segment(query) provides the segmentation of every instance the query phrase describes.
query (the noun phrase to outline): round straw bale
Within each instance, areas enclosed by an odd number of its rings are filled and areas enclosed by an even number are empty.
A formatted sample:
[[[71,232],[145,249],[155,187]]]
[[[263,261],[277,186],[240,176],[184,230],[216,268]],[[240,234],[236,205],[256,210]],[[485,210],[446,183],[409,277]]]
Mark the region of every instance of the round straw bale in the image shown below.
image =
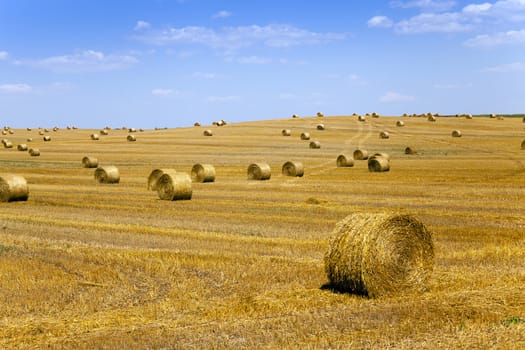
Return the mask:
[[[302,132],[300,136],[301,140],[309,140],[310,138],[310,134],[307,132]]]
[[[429,115],[427,119],[427,120],[431,122],[435,122],[436,121],[436,117],[432,115]]]
[[[95,133],[90,135],[91,139],[92,140],[99,140],[99,135]]]
[[[522,122],[525,123],[525,117],[523,117]]]
[[[473,119],[473,116],[470,114],[466,114],[465,117],[467,119]]]
[[[27,131],[32,131],[32,128],[28,128],[30,127],[26,128]]]
[[[84,168],[97,168],[98,166],[98,159],[93,157],[86,156],[82,158],[82,164]]]
[[[6,142],[9,142],[9,140],[4,138],[4,139],[1,140],[1,143],[5,145]]]
[[[524,150],[525,150],[525,140],[523,140],[521,144],[521,149]]]
[[[200,183],[209,182],[214,182],[215,180],[215,176],[216,174],[214,166],[210,164],[196,164],[192,167],[191,174],[191,178],[193,182],[202,182]]]
[[[317,112],[316,116],[317,114],[317,117],[324,117],[324,114],[321,112]]]
[[[281,132],[282,136],[291,136],[291,130],[289,129],[283,129]]]
[[[452,137],[461,137],[462,135],[461,131],[459,130],[453,130],[452,133]]]
[[[144,132],[145,131],[142,127],[141,129],[140,127],[139,132]]]
[[[325,130],[325,128],[324,124],[319,124],[316,126],[317,130]]]
[[[375,153],[370,157],[368,158],[370,159],[376,157],[380,157],[384,158],[388,160],[390,160],[390,155],[386,153],[382,152],[377,152],[379,153]]]
[[[383,139],[389,139],[389,133],[386,131],[381,131],[379,135],[380,138]]]
[[[377,112],[373,112],[372,115],[373,118],[379,118],[379,114]]]
[[[300,117],[296,114],[294,114],[293,113],[292,118],[298,118]]]
[[[36,148],[30,148],[28,151],[28,152],[30,155],[31,156],[40,156],[40,150]]]
[[[400,120],[396,122],[396,126],[401,127],[403,127],[405,125],[404,121],[403,121]]]
[[[3,130],[2,131],[2,135],[7,135],[7,131]]]
[[[332,287],[340,291],[364,295],[373,298],[423,292],[427,290],[427,283],[432,272],[434,261],[434,252],[432,234],[419,220],[410,215],[389,212],[385,213],[371,214],[359,213],[350,215],[338,223],[333,231],[328,250],[324,256],[325,271]]]
[[[57,127],[53,127],[52,131],[53,130],[55,132],[59,130],[59,128]]]
[[[8,141],[4,142],[4,148],[13,148],[13,145],[11,141]]]
[[[27,182],[24,177],[18,175],[8,174],[0,174],[0,202],[22,201],[26,201],[28,199],[29,191],[28,187]]]
[[[366,117],[361,115],[358,116],[358,121],[364,122],[366,121]]]
[[[285,176],[298,177],[302,177],[304,174],[304,167],[302,163],[300,162],[292,161],[288,161],[283,164],[282,169],[282,175]]]
[[[109,130],[107,129],[101,129],[100,132],[101,135],[107,135],[109,134]]]
[[[158,195],[160,199],[173,201],[174,200],[190,200],[192,197],[192,182],[190,176],[186,173],[168,171],[161,175],[157,182],[156,186]]]
[[[417,150],[412,147],[409,146],[405,148],[405,154],[410,155],[412,155],[417,154]]]
[[[44,132],[46,132],[46,133],[50,131],[50,130],[46,128],[45,127]]]
[[[309,148],[312,149],[320,149],[321,147],[321,145],[319,141],[315,140],[316,141],[311,141],[309,145]]]
[[[406,113],[403,113],[402,117],[406,117],[405,118],[410,116]]]
[[[41,131],[40,129],[39,134],[40,135],[42,135],[40,136],[44,135],[44,131]]]
[[[27,142],[31,142],[34,140],[31,138],[27,138],[26,140]]]
[[[103,167],[98,167],[95,171],[94,176],[98,183],[105,183],[109,184],[114,183],[119,183],[120,179],[120,174],[118,168],[115,166],[105,166]]]
[[[492,118],[496,118],[496,114],[490,114],[490,116],[488,117]]]
[[[129,128],[128,131],[129,133],[133,133],[137,132],[137,129],[135,128]]]
[[[46,142],[51,141],[51,137],[47,135],[43,137],[43,140]]]
[[[28,148],[27,144],[18,144],[17,146],[17,150],[20,151],[27,151],[28,149]]]
[[[169,172],[173,173],[177,172],[173,169],[154,169],[150,174],[147,181],[147,186],[148,190],[151,190],[156,191],[157,189],[157,184],[158,180],[164,173]]]
[[[379,156],[374,156],[368,159],[368,168],[370,172],[387,172],[390,170],[389,159]]]
[[[136,136],[131,134],[130,133],[127,137],[127,141],[133,142],[136,141]]]
[[[203,135],[206,136],[213,136],[213,134],[212,130],[206,129],[205,131],[204,129]]]
[[[196,127],[200,127],[201,125],[201,123],[199,122],[195,122],[194,125]]]
[[[336,163],[338,168],[339,167],[353,167],[354,165],[354,160],[353,156],[349,156],[344,154],[340,154],[337,158]]]
[[[266,163],[254,163],[249,165],[247,172],[248,180],[269,180],[271,177],[271,170],[270,166]]]
[[[9,128],[9,132],[8,130],[9,134],[14,134],[14,130],[10,129]]]
[[[353,158],[356,160],[367,160],[368,158],[368,151],[367,151],[363,149],[358,149],[353,152]]]
[[[497,120],[504,120],[504,117],[502,116],[497,116]]]

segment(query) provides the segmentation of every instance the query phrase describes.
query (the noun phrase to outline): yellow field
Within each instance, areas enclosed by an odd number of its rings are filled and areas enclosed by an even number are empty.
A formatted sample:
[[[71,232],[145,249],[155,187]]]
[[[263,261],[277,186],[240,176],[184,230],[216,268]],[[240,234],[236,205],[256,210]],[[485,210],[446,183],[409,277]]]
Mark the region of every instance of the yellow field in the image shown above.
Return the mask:
[[[355,116],[271,120],[211,127],[196,127],[136,132],[137,142],[126,142],[127,130],[113,130],[95,142],[89,135],[100,130],[50,130],[51,142],[44,142],[36,129],[19,131],[3,137],[13,141],[14,149],[0,149],[0,172],[23,175],[30,185],[29,201],[0,204],[0,348],[196,348],[320,348],[395,349],[474,348],[518,349],[525,347],[525,150],[519,149],[525,135],[522,118],[490,119],[439,118],[435,123],[422,118],[403,118],[405,127],[396,127],[397,118],[380,117],[358,122]],[[353,212],[381,212],[392,208],[414,214],[433,232],[436,258],[429,291],[422,295],[370,299],[348,294],[338,294],[322,287],[328,282],[322,261],[334,224]],[[148,175],[154,168],[171,168],[189,173],[194,163],[212,163],[217,171],[216,183],[194,183],[192,201],[163,201],[145,187]],[[343,152],[351,153],[358,147],[391,154],[391,172],[369,173],[366,161],[356,161],[354,168],[336,168],[336,157]],[[94,182],[94,169],[81,168],[81,158],[87,155],[97,157],[101,165],[117,165],[121,175],[120,184],[102,185]],[[246,170],[250,163],[265,161],[272,165],[270,181],[247,181]],[[281,165],[288,160],[302,161],[306,169],[304,178],[282,177]],[[27,145],[41,149],[40,158],[15,149],[30,136],[35,140]],[[304,130],[321,143],[321,149],[311,149],[298,137]],[[404,155],[407,145],[419,150],[417,155]],[[391,139],[379,139],[379,131],[389,131]],[[290,137],[280,136],[284,127],[293,130]],[[202,136],[204,128],[212,128],[213,137]],[[452,138],[453,129],[461,130],[463,138]],[[327,129],[315,130],[320,121]]]

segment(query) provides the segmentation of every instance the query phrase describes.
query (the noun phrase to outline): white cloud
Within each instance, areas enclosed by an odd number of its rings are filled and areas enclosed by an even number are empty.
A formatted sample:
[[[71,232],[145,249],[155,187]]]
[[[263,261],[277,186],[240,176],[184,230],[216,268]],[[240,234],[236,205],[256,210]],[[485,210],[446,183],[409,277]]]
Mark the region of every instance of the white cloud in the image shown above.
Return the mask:
[[[245,64],[268,64],[272,62],[272,59],[264,57],[256,56],[242,56],[244,57],[239,57],[237,60],[238,63]]]
[[[472,29],[472,25],[466,23],[459,13],[423,13],[406,20],[401,21],[395,24],[395,28],[396,32],[404,34],[423,33],[435,32],[440,33],[446,33],[467,31]]]
[[[514,30],[505,32],[501,32],[493,34],[487,34],[479,35],[466,41],[465,41],[464,45],[468,47],[493,47],[505,45],[520,44],[525,44],[525,29],[523,30]]]
[[[393,23],[393,21],[389,18],[385,16],[375,16],[371,18],[370,18],[367,23],[369,27],[381,27],[385,28],[392,27]]]
[[[240,98],[241,97],[232,95],[230,96],[209,96],[207,99],[208,102],[231,102],[236,101],[240,99]]]
[[[444,1],[422,0],[418,0],[414,1],[391,1],[389,5],[393,7],[406,8],[421,8],[427,10],[441,11],[445,11],[449,10],[455,6],[456,1]]]
[[[485,13],[492,8],[493,5],[489,3],[484,3],[480,4],[470,4],[466,6],[461,11],[467,14],[481,14]]]
[[[415,100],[415,96],[403,95],[402,94],[395,92],[387,92],[387,93],[379,98],[380,102],[385,103],[393,103],[406,102],[410,102]]]
[[[214,79],[219,77],[219,75],[214,73],[196,72],[195,71],[192,75],[193,77],[207,79]]]
[[[524,72],[525,72],[525,62],[515,62],[513,63],[507,64],[503,64],[491,67],[486,68],[483,70],[484,72],[503,73]]]
[[[33,61],[16,61],[15,64],[20,65],[25,65],[48,69],[53,71],[73,73],[107,71],[115,70],[125,68],[139,61],[134,56],[126,55],[119,55],[105,54],[102,52],[91,50],[87,50],[70,55],[55,56]]]
[[[0,60],[6,60],[8,57],[8,52],[4,51],[0,51]]]
[[[174,27],[159,31],[151,30],[135,38],[150,44],[161,45],[194,44],[206,46],[217,49],[235,50],[244,47],[248,47],[258,45],[263,45],[269,47],[288,47],[304,45],[312,45],[321,44],[333,41],[346,39],[347,35],[343,33],[328,33],[314,32],[289,25],[275,25],[260,26],[256,25],[232,27],[227,27],[217,30],[211,28],[199,26],[190,26],[178,28]]]
[[[212,15],[212,18],[218,19],[223,18],[231,17],[233,14],[231,12],[223,10],[220,11]]]
[[[177,94],[177,91],[175,90],[170,89],[156,88],[151,91],[151,94],[157,96],[165,96]]]
[[[7,93],[27,93],[32,91],[32,87],[30,85],[26,84],[19,83],[17,84],[1,84],[0,87],[0,92]]]
[[[145,21],[139,20],[138,20],[134,28],[135,31],[145,30],[150,28],[151,27],[150,23]]]

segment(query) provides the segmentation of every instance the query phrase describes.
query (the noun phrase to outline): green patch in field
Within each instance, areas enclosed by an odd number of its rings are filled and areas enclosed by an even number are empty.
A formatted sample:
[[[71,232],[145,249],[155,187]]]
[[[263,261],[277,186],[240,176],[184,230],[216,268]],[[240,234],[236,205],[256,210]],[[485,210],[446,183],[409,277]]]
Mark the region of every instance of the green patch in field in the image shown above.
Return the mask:
[[[503,323],[506,326],[511,326],[523,323],[525,323],[525,318],[522,318],[518,316],[514,316],[504,320]]]

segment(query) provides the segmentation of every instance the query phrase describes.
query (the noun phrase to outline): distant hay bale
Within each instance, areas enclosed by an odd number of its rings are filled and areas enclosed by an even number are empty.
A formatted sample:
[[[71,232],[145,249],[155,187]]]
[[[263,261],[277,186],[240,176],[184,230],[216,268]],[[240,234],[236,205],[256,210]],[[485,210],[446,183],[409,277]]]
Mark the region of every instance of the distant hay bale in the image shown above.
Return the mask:
[[[321,147],[321,146],[320,142],[315,140],[316,141],[311,141],[309,145],[309,148],[312,149],[320,149]]]
[[[496,119],[496,114],[490,114],[489,117],[494,119],[495,117]]]
[[[99,135],[95,133],[90,135],[91,139],[92,140],[99,140]]]
[[[523,140],[521,144],[521,149],[524,150],[525,150],[525,140]]]
[[[28,142],[32,142],[33,140],[33,138],[27,138],[26,141]]]
[[[459,130],[453,130],[452,133],[452,137],[461,137],[462,135],[461,131]]]
[[[317,114],[317,117],[324,117],[324,114],[321,112],[317,112],[316,116]]]
[[[107,129],[101,129],[100,132],[100,134],[105,136],[109,134],[109,130]]]
[[[98,166],[98,159],[93,157],[86,156],[82,158],[82,164],[84,168],[97,168]]]
[[[213,134],[212,130],[206,129],[205,131],[204,129],[203,135],[206,136],[213,136]]]
[[[523,117],[522,120],[523,123],[525,123],[525,117]]]
[[[345,154],[341,154],[337,157],[336,162],[337,167],[353,167],[354,165],[354,158]]]
[[[379,114],[377,112],[373,112],[372,115],[373,118],[379,118]]]
[[[405,118],[410,116],[406,113],[403,113],[402,117],[406,117]]]
[[[192,182],[198,182],[202,183],[209,182],[214,182],[215,180],[216,172],[214,166],[210,164],[196,164],[192,167],[191,172],[191,176]]]
[[[115,166],[105,166],[103,167],[98,167],[95,171],[94,176],[97,182],[100,183],[104,183],[108,184],[119,183],[120,179],[120,174],[118,168]]]
[[[365,122],[366,121],[366,117],[365,117],[361,115],[358,116],[358,121]]]
[[[294,114],[293,113],[292,118],[298,118],[300,117],[296,114]]]
[[[8,174],[0,174],[0,202],[25,201],[27,201],[29,195],[29,191],[28,187],[27,182],[24,177],[18,175]]]
[[[7,131],[6,130],[2,130],[2,135],[7,135]]]
[[[379,135],[380,138],[383,139],[389,139],[389,135],[390,136],[388,132],[386,131],[381,131]]]
[[[128,131],[130,133],[136,133],[137,131],[137,129],[135,128],[129,128]]]
[[[132,142],[136,141],[136,136],[131,134],[127,136],[127,141]]]
[[[51,137],[47,135],[43,137],[43,141],[47,142],[51,141]]]
[[[333,231],[328,250],[324,256],[325,271],[332,287],[340,291],[364,295],[371,298],[419,293],[427,290],[427,284],[433,269],[434,259],[434,250],[431,232],[424,225],[421,221],[410,215],[388,212],[375,214],[367,213],[359,213],[350,215],[338,223]]]
[[[291,136],[291,130],[289,129],[283,129],[281,132],[282,136]]]
[[[412,147],[406,147],[405,150],[405,154],[409,155],[413,155],[417,154],[417,150]]]
[[[304,167],[302,163],[300,162],[292,161],[288,161],[283,164],[282,169],[282,175],[284,176],[297,177],[302,177],[304,174]]]
[[[9,129],[8,133],[12,135],[13,133],[14,135],[14,130],[10,129]]]
[[[370,157],[368,158],[380,157],[384,158],[388,160],[390,160],[390,155],[386,153],[382,152],[377,152],[379,153],[375,153]]]
[[[2,144],[4,144],[4,148],[13,148],[13,143],[10,141],[6,141]]]
[[[28,149],[28,148],[27,144],[18,144],[17,146],[17,150],[20,151],[27,151]]]
[[[465,117],[467,119],[473,119],[473,116],[470,114],[466,114]]]
[[[429,116],[428,116],[427,120],[431,122],[435,122],[437,120],[435,116],[431,115]]]
[[[5,145],[5,143],[9,141],[9,140],[5,138],[1,140],[1,143]]]
[[[40,156],[40,150],[36,148],[30,148],[28,151],[29,155],[34,157],[35,156]]]
[[[368,151],[363,149],[358,149],[353,152],[353,158],[356,160],[367,160],[368,158]]]
[[[405,126],[405,125],[404,121],[399,120],[399,121],[396,122],[396,126],[401,127]]]
[[[55,132],[56,132],[60,129],[58,127],[54,127],[52,130]]]
[[[159,179],[164,173],[169,172],[173,173],[177,172],[173,169],[155,169],[149,174],[147,182],[147,186],[148,190],[152,190],[155,191],[157,190],[157,183]]]
[[[46,133],[50,131],[49,129],[45,128],[44,131]]]
[[[301,140],[309,140],[310,138],[310,134],[307,132],[302,132],[300,136]]]
[[[381,156],[373,156],[368,159],[368,168],[369,172],[388,172],[390,169],[389,159],[385,157]]]
[[[504,117],[502,116],[497,116],[497,120],[504,120]]]
[[[140,127],[139,132],[144,132],[145,131],[142,127],[141,129]]]
[[[325,130],[325,128],[324,124],[319,124],[316,126],[317,130]]]
[[[44,135],[44,131],[39,131],[39,135],[42,135],[40,136]]]
[[[32,128],[28,128],[30,127],[26,128],[27,131],[32,131]]]
[[[271,170],[270,166],[266,163],[254,163],[249,165],[247,172],[248,180],[269,180],[271,177]]]
[[[201,123],[199,122],[195,122],[194,125],[196,127],[200,127],[201,125]]]
[[[158,195],[161,200],[167,200],[171,201],[180,200],[191,200],[192,196],[192,184],[191,177],[186,173],[168,171],[161,175],[157,182],[157,191]]]

